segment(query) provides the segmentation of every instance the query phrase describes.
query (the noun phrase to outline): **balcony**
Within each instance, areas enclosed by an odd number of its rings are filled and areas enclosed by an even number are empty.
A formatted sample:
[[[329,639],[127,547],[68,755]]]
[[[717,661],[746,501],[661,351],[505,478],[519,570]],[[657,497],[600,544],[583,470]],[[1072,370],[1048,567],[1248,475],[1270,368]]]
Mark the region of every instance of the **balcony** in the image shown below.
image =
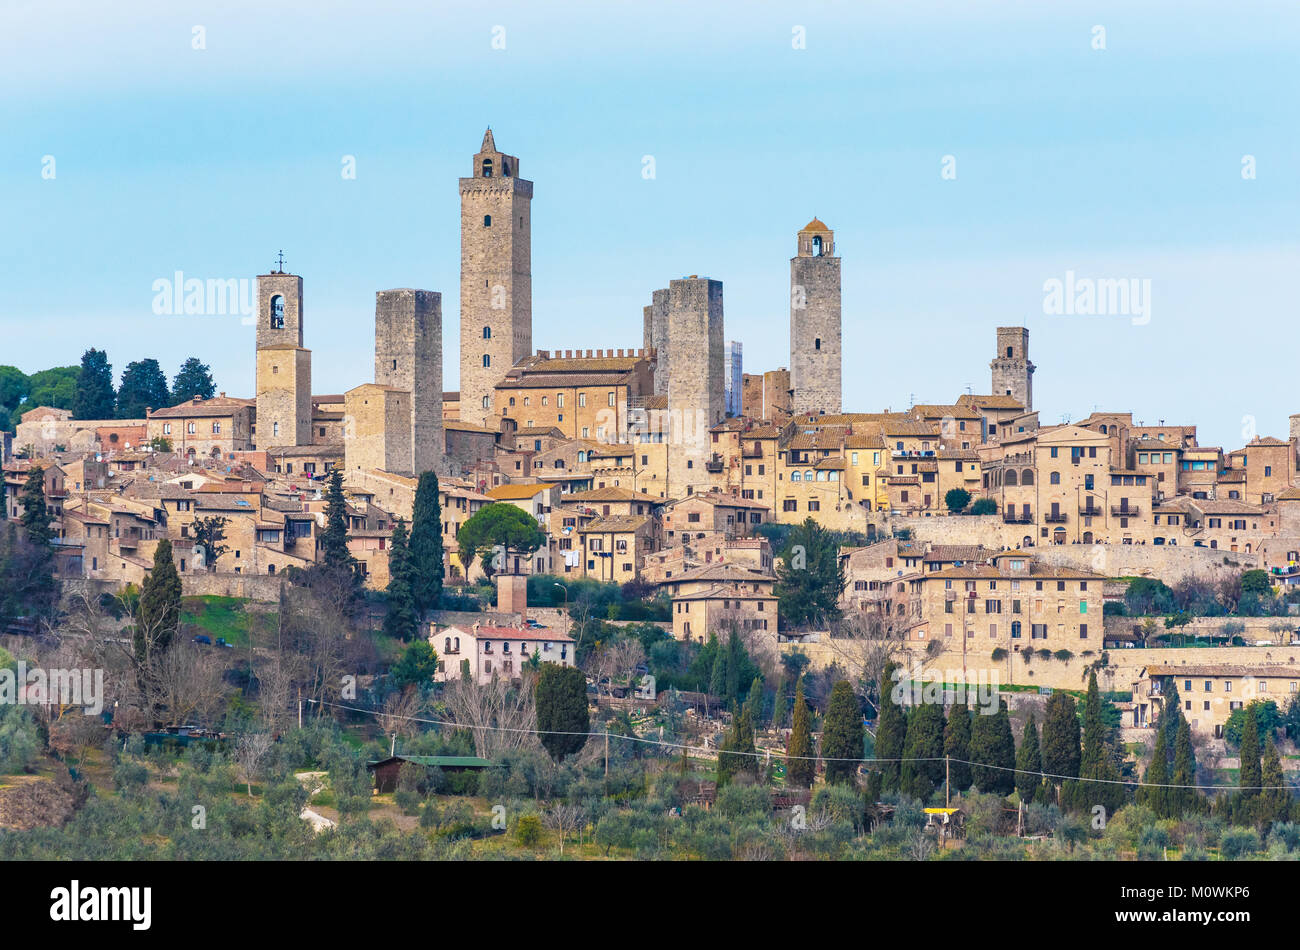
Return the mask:
[[[1104,516],[1104,509],[1098,506],[1079,507],[1079,515],[1083,517],[1100,517]]]
[[[720,455],[715,454],[705,462],[705,469],[711,473],[719,473],[723,471],[724,466],[724,462]]]
[[[1136,506],[1120,505],[1112,505],[1110,510],[1112,515],[1118,517],[1138,517],[1140,514],[1140,507]]]
[[[1013,524],[1029,524],[1033,523],[1033,518],[1031,513],[1017,513],[1010,511],[1006,511],[1003,517],[1004,523]]]
[[[1067,522],[1067,515],[1062,512],[1053,512],[1045,515],[1043,519],[1045,523],[1054,524],[1063,524]]]

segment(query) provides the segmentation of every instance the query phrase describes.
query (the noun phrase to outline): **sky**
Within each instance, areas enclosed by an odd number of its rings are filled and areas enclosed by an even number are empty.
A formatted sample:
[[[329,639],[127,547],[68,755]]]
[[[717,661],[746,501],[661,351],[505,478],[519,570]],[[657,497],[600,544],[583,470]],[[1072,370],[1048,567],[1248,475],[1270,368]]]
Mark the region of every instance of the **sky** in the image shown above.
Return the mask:
[[[1099,410],[1132,411],[1136,422],[1198,425],[1201,444],[1237,448],[1254,433],[1286,437],[1296,356],[1300,204],[1299,5],[1292,2],[864,2],[406,3],[5,0],[0,16],[0,362],[32,371],[76,363],[87,346],[106,349],[117,374],[132,360],[156,357],[170,376],[190,354],[210,363],[220,391],[252,396],[254,329],[237,315],[155,314],[155,282],[163,278],[252,279],[284,252],[286,270],[304,277],[304,319],[317,393],[339,393],[373,378],[374,291],[413,286],[443,293],[444,388],[458,387],[459,177],[467,175],[486,126],[532,182],[533,343],[539,349],[639,347],[651,291],[690,273],[723,281],[726,337],[742,342],[747,373],[789,365],[789,263],[798,229],[815,215],[832,227],[842,264],[844,408],[870,412],[988,392],[995,326],[1028,325],[1036,407],[1047,425]],[[1045,286],[1130,279],[1138,293],[1124,314],[1053,312]]]

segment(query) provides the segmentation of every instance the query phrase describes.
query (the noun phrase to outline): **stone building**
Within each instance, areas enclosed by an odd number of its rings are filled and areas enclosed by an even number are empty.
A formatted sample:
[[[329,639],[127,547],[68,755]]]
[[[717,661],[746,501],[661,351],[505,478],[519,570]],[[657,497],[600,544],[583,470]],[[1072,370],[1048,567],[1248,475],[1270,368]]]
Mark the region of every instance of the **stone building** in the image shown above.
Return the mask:
[[[497,420],[511,420],[519,431],[553,427],[566,437],[605,443],[626,442],[631,424],[632,402],[650,394],[653,384],[653,370],[649,355],[643,350],[542,351],[519,361],[494,384],[496,416],[488,425],[500,424]]]
[[[719,281],[692,276],[670,282],[670,301],[668,325],[671,352],[667,364],[668,423],[672,430],[667,435],[669,450],[669,497],[680,497],[708,484],[710,478],[703,464],[709,455],[708,430],[725,416],[723,374],[723,284]]]
[[[413,445],[411,436],[412,396],[410,391],[376,383],[367,383],[354,388],[345,394],[348,429],[345,441],[345,465],[348,476],[359,471],[376,470],[400,474],[413,474]]]
[[[218,397],[206,400],[197,397],[176,406],[149,410],[145,433],[148,441],[165,440],[177,454],[188,457],[225,457],[234,452],[248,450],[252,444],[255,401],[228,397],[222,392]]]
[[[376,293],[375,357],[375,383],[410,393],[410,417],[405,426],[410,443],[411,474],[428,471],[442,472],[444,448],[442,397],[442,321],[440,293],[413,289],[394,289]]]
[[[666,288],[652,291],[652,304],[643,308],[643,319],[644,323],[643,338],[645,351],[655,354],[656,366],[654,381],[654,395],[667,395],[668,375],[667,365],[670,351],[668,335],[668,319],[670,291]]]
[[[488,425],[496,414],[494,387],[514,364],[532,352],[531,301],[531,203],[533,183],[519,177],[519,159],[497,151],[490,127],[473,161],[472,176],[459,179],[461,202],[461,323],[459,420]]]
[[[839,258],[834,255],[833,232],[815,216],[797,235],[797,255],[791,259],[790,338],[790,371],[793,409],[795,413],[815,414],[821,412],[837,414],[841,411],[842,385],[841,271]]]
[[[1029,331],[1024,327],[1000,327],[996,329],[997,341],[997,354],[990,364],[992,375],[992,393],[1012,397],[1027,410],[1032,409],[1032,376],[1036,366],[1028,359]]]
[[[742,414],[753,419],[763,419],[783,424],[792,413],[790,371],[784,367],[759,374],[742,374]]]
[[[302,277],[277,271],[257,277],[258,299],[256,342],[256,424],[252,440],[262,449],[276,446],[312,444],[311,351],[303,347],[303,294]]]

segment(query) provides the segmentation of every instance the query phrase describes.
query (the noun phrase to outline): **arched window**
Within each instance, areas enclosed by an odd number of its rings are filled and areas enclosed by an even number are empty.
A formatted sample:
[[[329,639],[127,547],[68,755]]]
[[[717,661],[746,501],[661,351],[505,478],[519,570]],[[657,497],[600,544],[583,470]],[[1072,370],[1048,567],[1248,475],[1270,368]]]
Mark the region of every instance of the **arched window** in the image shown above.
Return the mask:
[[[1021,621],[1012,621],[1011,626],[1011,636],[1013,639],[1020,638],[1022,633],[1022,625]]]
[[[1108,429],[1107,425],[1103,424],[1100,427],[1101,434],[1108,434]]]
[[[491,215],[484,215],[483,223],[484,227],[491,227]]]
[[[482,332],[482,339],[491,339],[491,330],[490,326],[484,326]]]
[[[509,406],[511,407],[515,406],[516,400],[515,402],[515,397],[510,397],[509,400]]]
[[[810,481],[814,480],[815,476],[813,470],[807,470],[804,474],[804,481]]]
[[[453,652],[459,652],[459,637],[455,637],[454,639]]]
[[[1060,484],[1060,472],[1051,472],[1049,481],[1051,485],[1056,485]]]
[[[585,451],[579,451],[577,454],[577,462],[582,463],[586,461],[586,455]]]
[[[446,637],[444,641],[444,653],[451,653],[451,637]]]
[[[275,574],[275,565],[271,563],[268,567],[268,574],[273,575]]]
[[[791,472],[791,481],[796,482],[801,481],[802,477],[801,473],[798,470]]]
[[[482,398],[481,402],[482,408],[490,408],[490,397],[485,395]]]
[[[1005,485],[1010,486],[1016,486],[1018,483],[1016,470],[1012,469],[1006,472]]]
[[[274,295],[271,300],[270,305],[270,329],[284,329],[284,298],[280,295]]]
[[[486,368],[491,366],[490,355],[484,354],[482,358],[482,365]]]
[[[814,236],[812,240],[812,248],[813,256],[822,256],[822,238],[819,236]]]
[[[487,178],[493,178],[493,163],[491,159],[485,158],[482,162],[481,167],[482,173],[482,177]]]
[[[1034,485],[1034,474],[1032,469],[1025,469],[1022,475],[1021,482],[1022,485]]]

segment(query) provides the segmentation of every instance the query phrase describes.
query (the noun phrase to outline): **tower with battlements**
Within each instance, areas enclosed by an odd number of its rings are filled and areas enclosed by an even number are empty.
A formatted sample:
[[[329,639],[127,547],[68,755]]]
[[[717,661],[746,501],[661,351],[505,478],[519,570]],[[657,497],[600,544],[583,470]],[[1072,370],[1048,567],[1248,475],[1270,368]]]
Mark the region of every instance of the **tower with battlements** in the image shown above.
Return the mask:
[[[997,352],[990,364],[992,376],[992,394],[1012,396],[1028,410],[1032,409],[1032,377],[1036,366],[1028,359],[1029,331],[1024,327],[1000,327],[996,329],[997,343]]]

